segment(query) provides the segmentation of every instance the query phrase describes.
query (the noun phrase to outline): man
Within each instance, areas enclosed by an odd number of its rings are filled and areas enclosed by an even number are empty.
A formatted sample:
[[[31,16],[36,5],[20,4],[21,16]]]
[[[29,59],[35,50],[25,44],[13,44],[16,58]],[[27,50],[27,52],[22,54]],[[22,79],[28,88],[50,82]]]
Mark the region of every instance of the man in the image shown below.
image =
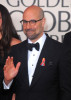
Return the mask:
[[[36,6],[31,6],[26,9],[23,14],[23,20],[20,22],[23,22],[23,28],[24,32],[27,37],[27,40],[18,45],[14,48],[12,50],[11,55],[14,56],[10,58],[10,57],[7,58],[6,63],[4,67],[4,87],[5,89],[9,89],[10,88],[11,92],[13,89],[16,95],[16,100],[68,100],[70,99],[66,99],[65,94],[66,96],[66,92],[67,92],[63,86],[63,84],[61,80],[60,82],[62,76],[61,75],[59,64],[59,59],[60,59],[62,44],[48,37],[50,36],[46,35],[45,36],[44,29],[45,19],[43,10],[40,8]],[[34,46],[35,43],[35,48]],[[32,47],[31,45],[32,43]],[[13,61],[14,59],[14,63]],[[14,65],[15,63],[15,67]]]
[[[67,33],[66,33],[64,37],[63,43],[67,45],[70,45],[71,43],[71,31]]]
[[[71,98],[70,94],[71,96],[71,31],[67,33],[66,33],[64,37],[63,44],[63,51],[64,49],[63,53],[62,64],[61,63],[62,69],[60,70],[64,71],[61,73],[63,74],[61,78],[62,79],[64,80],[62,81],[64,85],[66,91],[65,95],[64,93],[66,99],[65,100],[69,99],[68,100]]]

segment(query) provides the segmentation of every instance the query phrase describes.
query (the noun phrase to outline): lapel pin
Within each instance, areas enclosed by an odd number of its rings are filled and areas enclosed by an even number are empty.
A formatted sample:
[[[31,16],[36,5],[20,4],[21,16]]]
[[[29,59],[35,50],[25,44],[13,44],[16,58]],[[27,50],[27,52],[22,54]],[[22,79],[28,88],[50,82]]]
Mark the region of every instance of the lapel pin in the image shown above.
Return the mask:
[[[45,58],[42,58],[42,61],[40,65],[43,66],[45,66]]]

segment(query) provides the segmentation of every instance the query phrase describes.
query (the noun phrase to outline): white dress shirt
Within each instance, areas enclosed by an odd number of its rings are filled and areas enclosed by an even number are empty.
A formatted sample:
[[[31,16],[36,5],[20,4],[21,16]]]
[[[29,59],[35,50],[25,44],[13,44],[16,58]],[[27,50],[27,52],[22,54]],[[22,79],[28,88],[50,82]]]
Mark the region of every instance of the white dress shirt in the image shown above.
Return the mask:
[[[39,51],[38,51],[33,47],[32,51],[28,50],[28,71],[29,81],[29,85],[31,85],[32,80],[34,72],[35,72],[35,69],[40,55],[42,49],[45,41],[46,39],[46,35],[44,33],[41,38],[34,43],[34,44],[38,42],[40,46],[39,49]],[[6,85],[4,82],[3,80],[4,89],[9,89],[13,81],[13,80],[8,84],[10,85]],[[28,43],[33,43],[29,40],[28,38]]]
[[[40,46],[39,51],[38,51],[33,47],[32,51],[28,50],[28,71],[29,81],[29,85],[31,85],[31,83],[35,69],[40,55],[42,49],[46,38],[46,35],[44,33],[43,35],[39,40],[34,43],[34,44],[38,42]],[[28,43],[33,43],[29,40],[28,38]]]

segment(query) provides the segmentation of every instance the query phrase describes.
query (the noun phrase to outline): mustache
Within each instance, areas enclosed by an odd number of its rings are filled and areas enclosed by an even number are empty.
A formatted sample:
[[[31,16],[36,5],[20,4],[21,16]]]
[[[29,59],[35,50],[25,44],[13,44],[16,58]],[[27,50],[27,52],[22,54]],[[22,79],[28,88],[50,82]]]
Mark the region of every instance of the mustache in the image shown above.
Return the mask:
[[[26,29],[25,31],[27,32],[32,31],[34,31],[34,29]]]

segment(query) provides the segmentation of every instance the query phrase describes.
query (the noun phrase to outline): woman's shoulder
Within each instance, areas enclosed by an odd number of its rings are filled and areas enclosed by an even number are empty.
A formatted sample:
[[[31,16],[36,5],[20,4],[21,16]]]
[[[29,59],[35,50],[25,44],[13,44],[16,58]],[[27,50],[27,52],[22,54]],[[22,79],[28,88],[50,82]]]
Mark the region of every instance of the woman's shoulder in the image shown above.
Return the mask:
[[[22,42],[21,41],[21,40],[14,38],[12,38],[11,42],[11,46],[16,45]]]

